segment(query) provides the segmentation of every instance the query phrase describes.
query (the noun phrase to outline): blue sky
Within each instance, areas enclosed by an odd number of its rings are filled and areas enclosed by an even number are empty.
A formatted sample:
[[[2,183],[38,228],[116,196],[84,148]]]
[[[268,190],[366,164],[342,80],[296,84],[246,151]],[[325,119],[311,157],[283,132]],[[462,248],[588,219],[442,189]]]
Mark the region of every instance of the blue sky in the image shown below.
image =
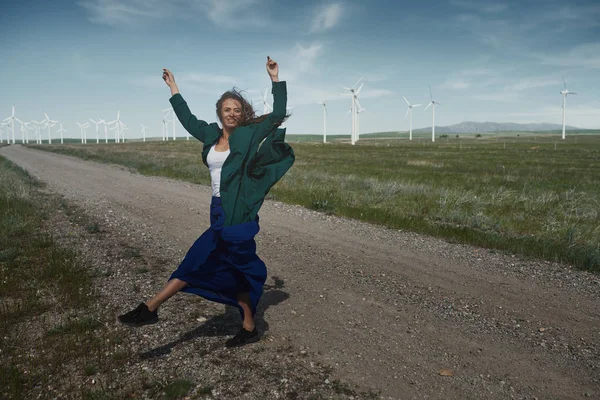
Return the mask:
[[[247,90],[247,98],[257,100],[270,82],[264,66],[267,54],[280,63],[280,79],[288,82],[288,105],[295,107],[287,124],[289,134],[322,133],[322,107],[316,101],[328,102],[328,134],[350,133],[349,99],[338,95],[363,75],[365,84],[358,98],[366,111],[360,115],[361,132],[408,130],[403,95],[414,103],[428,104],[430,84],[440,107],[436,108],[436,125],[443,126],[463,121],[532,122],[561,123],[562,75],[576,95],[568,98],[567,124],[584,128],[600,128],[600,4],[596,1],[571,1],[537,0],[490,2],[455,0],[434,2],[360,1],[188,0],[136,0],[24,1],[3,4],[0,16],[2,92],[0,99],[0,120],[10,115],[12,103],[21,120],[42,120],[46,111],[52,119],[61,121],[71,137],[80,136],[76,123],[98,118],[114,120],[118,109],[127,128],[126,137],[139,137],[142,123],[148,127],[148,136],[161,136],[162,109],[169,107],[169,90],[160,77],[162,68],[170,68],[194,115],[211,122],[216,120],[214,105],[220,94],[234,86]],[[413,114],[413,128],[431,126],[431,113],[417,107]],[[93,127],[88,129],[88,137],[95,136]],[[183,135],[183,128],[178,125],[178,135]]]

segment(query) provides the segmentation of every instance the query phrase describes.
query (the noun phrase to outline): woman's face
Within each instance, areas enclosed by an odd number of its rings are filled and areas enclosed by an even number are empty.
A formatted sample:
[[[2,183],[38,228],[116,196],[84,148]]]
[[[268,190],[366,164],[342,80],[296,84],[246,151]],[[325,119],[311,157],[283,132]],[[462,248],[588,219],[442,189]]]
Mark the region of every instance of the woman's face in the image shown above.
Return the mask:
[[[221,114],[221,121],[224,127],[231,129],[235,128],[238,124],[241,117],[241,104],[237,100],[231,99],[225,99],[222,105]]]

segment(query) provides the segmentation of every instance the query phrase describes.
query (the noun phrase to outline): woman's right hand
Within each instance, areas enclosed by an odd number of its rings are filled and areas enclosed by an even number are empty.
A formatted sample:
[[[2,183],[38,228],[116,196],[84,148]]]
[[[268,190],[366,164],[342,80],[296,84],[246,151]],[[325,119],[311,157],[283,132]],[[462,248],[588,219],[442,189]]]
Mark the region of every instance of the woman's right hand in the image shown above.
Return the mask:
[[[175,79],[173,75],[169,70],[164,68],[162,77],[165,82],[168,85],[166,86],[172,87],[172,85],[175,85]]]

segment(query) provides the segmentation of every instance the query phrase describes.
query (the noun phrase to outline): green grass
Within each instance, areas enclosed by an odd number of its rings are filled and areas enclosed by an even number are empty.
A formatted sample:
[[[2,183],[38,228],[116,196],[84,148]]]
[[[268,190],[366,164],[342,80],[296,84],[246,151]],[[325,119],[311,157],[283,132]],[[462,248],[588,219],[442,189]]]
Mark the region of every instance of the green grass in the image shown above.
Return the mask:
[[[190,390],[190,389],[194,387],[194,383],[190,381],[182,379],[179,379],[169,383],[164,389],[167,399],[171,400],[175,399],[179,399],[185,396]]]
[[[402,140],[364,140],[355,146],[339,143],[293,143],[297,163],[271,191],[269,198],[333,214],[355,218],[397,229],[404,229],[445,238],[456,242],[472,244],[539,258],[570,263],[581,269],[600,272],[600,137],[588,135],[569,136],[565,142],[555,135],[525,133],[522,137],[509,134],[505,137],[489,135],[479,139],[450,136],[432,143],[428,139]],[[211,183],[208,171],[201,161],[201,143],[194,141],[177,141],[96,145],[37,146],[43,149],[127,166],[143,174],[164,176],[207,185]]]
[[[63,387],[71,395],[79,390],[77,384],[98,372],[117,375],[132,355],[121,351],[110,353],[120,334],[108,330],[102,322],[106,317],[95,315],[90,309],[96,299],[92,286],[92,278],[74,251],[60,246],[46,231],[47,218],[60,204],[59,200],[39,192],[41,184],[15,165],[0,156],[0,330],[2,340],[2,364],[0,368],[0,398],[23,399],[37,398],[42,390],[46,399],[56,397],[57,392],[46,392],[49,386],[56,388]],[[81,397],[91,399],[124,398],[118,394],[100,391],[82,391]],[[79,371],[80,376],[75,375],[72,371]],[[83,313],[86,317],[75,317]]]

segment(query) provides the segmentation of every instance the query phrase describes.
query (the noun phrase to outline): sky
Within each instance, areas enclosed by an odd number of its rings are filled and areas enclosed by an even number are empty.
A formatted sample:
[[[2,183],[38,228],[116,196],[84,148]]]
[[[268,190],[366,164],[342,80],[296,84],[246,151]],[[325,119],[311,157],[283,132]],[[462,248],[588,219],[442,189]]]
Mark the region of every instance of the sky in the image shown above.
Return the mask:
[[[163,109],[170,107],[170,91],[162,79],[162,68],[170,69],[193,114],[208,122],[216,121],[215,104],[220,95],[233,87],[241,88],[262,114],[262,94],[269,87],[267,101],[271,104],[270,81],[265,66],[267,55],[279,63],[279,78],[286,81],[292,114],[286,125],[288,134],[323,134],[323,100],[327,105],[327,135],[351,133],[350,98],[339,95],[363,77],[364,85],[358,97],[364,111],[360,115],[360,133],[409,130],[404,96],[412,103],[426,104],[430,101],[429,84],[435,100],[442,104],[435,109],[436,127],[469,121],[561,123],[563,78],[574,95],[567,97],[567,125],[583,128],[600,128],[600,3],[594,0],[580,1],[529,0],[488,2],[469,0],[454,0],[426,2],[372,1],[178,0],[130,0],[32,1],[4,2],[0,19],[1,88],[0,120],[10,116],[14,104],[16,117],[24,121],[44,119],[44,112],[64,125],[67,137],[80,137],[78,125],[91,119],[115,120],[119,109],[120,119],[127,127],[125,138],[141,137],[141,123],[148,127],[147,136],[161,136]],[[413,128],[431,127],[431,109],[414,108]],[[183,126],[176,124],[177,137],[185,137]],[[87,138],[95,137],[95,127],[92,123]],[[58,138],[58,125],[53,128],[53,138]]]

